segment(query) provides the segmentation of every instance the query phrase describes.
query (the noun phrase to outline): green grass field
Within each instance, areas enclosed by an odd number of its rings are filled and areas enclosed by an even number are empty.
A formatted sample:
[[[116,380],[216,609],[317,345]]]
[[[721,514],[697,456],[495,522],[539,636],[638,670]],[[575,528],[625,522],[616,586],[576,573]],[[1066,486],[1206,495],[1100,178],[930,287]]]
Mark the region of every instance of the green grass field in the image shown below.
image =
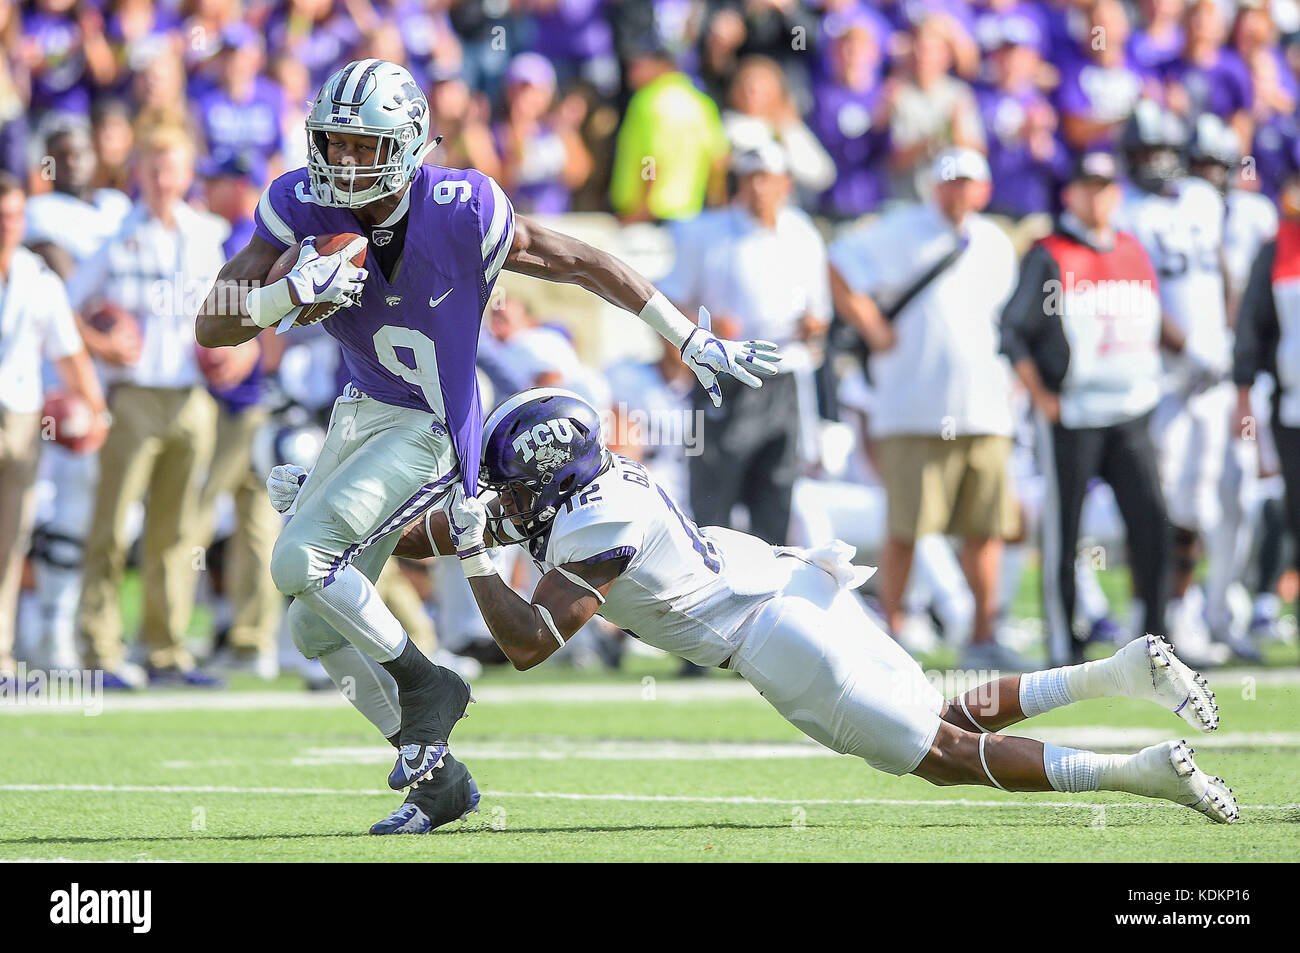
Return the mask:
[[[736,678],[720,673],[683,683],[672,678],[670,661],[632,657],[617,676],[557,669],[526,674],[495,670],[475,684],[480,701],[457,729],[453,746],[483,789],[482,813],[427,837],[371,838],[364,831],[401,800],[383,786],[393,753],[357,714],[337,699],[305,693],[288,677],[268,688],[243,681],[230,691],[111,696],[100,716],[30,709],[0,715],[0,859],[276,861],[617,860],[877,860],[1282,861],[1300,857],[1299,678],[1293,670],[1227,670],[1213,677],[1224,719],[1216,736],[1188,736],[1183,721],[1150,705],[1096,700],[1025,723],[1022,733],[1098,749],[1127,751],[1166,737],[1189,737],[1203,767],[1230,780],[1243,807],[1239,824],[1221,827],[1188,810],[1123,795],[1016,795],[983,788],[935,788],[917,779],[886,777],[849,758],[822,753]]]

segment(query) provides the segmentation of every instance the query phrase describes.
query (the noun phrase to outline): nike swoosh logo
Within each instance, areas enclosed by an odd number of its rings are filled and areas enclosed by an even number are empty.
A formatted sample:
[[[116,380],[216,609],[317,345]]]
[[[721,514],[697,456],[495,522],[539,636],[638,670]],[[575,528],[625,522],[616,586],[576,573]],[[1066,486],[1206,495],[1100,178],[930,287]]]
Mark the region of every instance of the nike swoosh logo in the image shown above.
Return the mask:
[[[450,288],[444,294],[435,300],[432,296],[429,300],[429,306],[432,308],[436,308],[454,289]]]
[[[322,282],[318,283],[313,281],[314,292],[318,294],[326,290],[330,285],[337,274],[341,264],[337,264],[332,273]]]

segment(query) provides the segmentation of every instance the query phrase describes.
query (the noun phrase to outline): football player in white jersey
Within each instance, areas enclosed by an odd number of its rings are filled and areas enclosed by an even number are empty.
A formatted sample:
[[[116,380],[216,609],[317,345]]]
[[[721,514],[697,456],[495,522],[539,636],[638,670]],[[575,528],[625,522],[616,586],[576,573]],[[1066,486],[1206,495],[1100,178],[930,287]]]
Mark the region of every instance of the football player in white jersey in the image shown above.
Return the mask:
[[[1233,588],[1244,594],[1247,590],[1241,585],[1255,530],[1272,483],[1260,480],[1261,459],[1268,451],[1263,442],[1270,437],[1267,426],[1254,438],[1233,429],[1222,482],[1223,517],[1215,531],[1223,537],[1211,547],[1211,552],[1223,552],[1224,558],[1211,562],[1206,587],[1206,615],[1213,637],[1229,645],[1239,657],[1258,662],[1260,652],[1236,621],[1229,605],[1229,595]],[[1227,279],[1230,322],[1235,325],[1236,306],[1245,287],[1252,263],[1261,246],[1277,234],[1278,210],[1268,197],[1237,185],[1253,175],[1253,165],[1244,162],[1237,132],[1213,114],[1199,115],[1188,144],[1188,166],[1190,174],[1211,183],[1225,199],[1223,253]],[[1265,387],[1253,394],[1256,419],[1267,419],[1269,412]]]
[[[1223,258],[1224,201],[1218,191],[1203,179],[1186,176],[1182,159],[1187,131],[1180,119],[1150,100],[1142,100],[1122,134],[1121,145],[1129,170],[1115,226],[1133,233],[1146,249],[1157,272],[1163,317],[1164,395],[1152,417],[1166,502],[1174,528],[1172,597],[1167,613],[1169,632],[1182,654],[1194,663],[1207,664],[1226,661],[1227,646],[1211,643],[1204,618],[1204,598],[1192,582],[1203,542],[1212,565],[1231,558],[1218,550],[1219,535],[1212,532],[1222,519],[1221,485],[1230,443],[1230,420],[1236,399],[1228,377],[1232,353]]]
[[[517,669],[529,669],[552,655],[595,613],[646,642],[703,666],[720,666],[744,676],[789,722],[834,751],[851,754],[890,774],[916,774],[936,784],[979,784],[1017,791],[1120,791],[1182,803],[1224,824],[1239,816],[1228,785],[1198,769],[1185,742],[1167,741],[1132,755],[1103,755],[1000,734],[999,730],[1037,714],[1089,697],[1143,698],[1166,707],[1200,730],[1215,730],[1219,720],[1213,694],[1160,638],[1137,638],[1110,659],[996,680],[948,701],[927,681],[919,666],[862,611],[853,591],[871,572],[851,565],[851,548],[838,541],[815,550],[775,547],[731,529],[696,527],[641,465],[610,452],[601,440],[599,417],[579,396],[554,388],[536,388],[511,397],[496,408],[484,425],[480,482],[497,499],[485,503],[460,491],[408,527],[396,552],[414,557],[456,553],[494,638]],[[417,786],[398,810],[371,830],[375,833],[424,833],[458,815]],[[497,573],[486,548],[503,543],[523,544],[544,574],[530,601],[518,595]],[[296,494],[300,473],[277,467],[267,485],[277,506]]]

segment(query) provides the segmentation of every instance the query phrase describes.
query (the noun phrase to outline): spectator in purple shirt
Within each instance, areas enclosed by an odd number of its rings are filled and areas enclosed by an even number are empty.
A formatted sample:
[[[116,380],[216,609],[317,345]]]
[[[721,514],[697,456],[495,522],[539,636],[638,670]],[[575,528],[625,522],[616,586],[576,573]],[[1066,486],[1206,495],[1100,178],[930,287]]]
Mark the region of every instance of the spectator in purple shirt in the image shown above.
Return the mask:
[[[218,161],[241,155],[251,162],[268,165],[273,179],[283,167],[282,116],[285,110],[284,94],[280,88],[261,73],[265,60],[262,36],[245,24],[236,24],[224,30],[221,50],[215,64],[217,83],[195,101],[195,112],[209,155]]]
[[[1278,63],[1268,48],[1256,51],[1250,63],[1256,98],[1253,115],[1254,123],[1253,144],[1247,155],[1253,160],[1253,167],[1248,164],[1243,169],[1243,176],[1253,171],[1262,193],[1276,200],[1283,181],[1292,163],[1300,159],[1300,126],[1290,101],[1280,89]]]
[[[882,87],[878,81],[880,54],[875,35],[862,20],[841,18],[838,24],[839,32],[827,35],[829,77],[815,85],[814,107],[808,118],[810,126],[832,159],[837,172],[834,184],[821,195],[820,206],[824,213],[837,218],[852,218],[874,211],[885,196],[888,188],[887,160],[889,147],[888,118]]]
[[[1240,58],[1250,66],[1253,76],[1257,56],[1263,55],[1272,60],[1275,80],[1270,91],[1272,105],[1278,112],[1293,113],[1300,98],[1300,84],[1279,44],[1279,32],[1267,5],[1257,1],[1252,3],[1246,2],[1241,3],[1231,30],[1231,45]],[[1257,100],[1262,93],[1255,88]]]
[[[1226,31],[1216,0],[1197,0],[1187,11],[1184,23],[1185,45],[1181,55],[1163,69],[1163,77],[1166,87],[1166,100],[1170,108],[1189,122],[1199,113],[1210,112],[1229,123],[1237,133],[1244,147],[1252,139],[1253,90],[1248,69],[1233,49],[1225,47]]]
[[[1010,16],[1000,22],[1001,39],[989,57],[993,78],[991,83],[975,90],[988,140],[988,159],[992,170],[993,192],[989,211],[1019,219],[1029,214],[1052,212],[1059,184],[1068,177],[1069,155],[1056,137],[1057,115],[1047,98],[1034,86],[1041,62],[1038,50],[1041,37],[1037,25],[1030,19]]]
[[[565,84],[577,77],[583,78],[608,95],[617,89],[619,67],[613,53],[613,35],[606,13],[606,0],[529,0],[525,7],[530,11],[532,50],[548,58],[556,68],[561,83]]]
[[[1129,59],[1126,49],[1130,26],[1125,7],[1117,0],[1099,0],[1088,12],[1087,28],[1080,39],[1077,56],[1062,62],[1062,79],[1055,96],[1064,140],[1073,150],[1113,148],[1121,128],[1148,87],[1155,93],[1155,78]]]
[[[113,0],[109,7],[105,29],[105,34],[113,54],[115,73],[105,89],[115,95],[123,95],[129,90],[131,73],[149,60],[161,46],[173,43],[180,34],[180,18],[172,11],[152,0]]]
[[[276,10],[268,20],[265,32],[271,50],[289,52],[306,65],[311,74],[311,88],[318,89],[335,69],[345,63],[347,53],[358,41],[360,34],[353,20],[343,10],[336,10],[335,0],[290,0],[284,8]]]
[[[1185,0],[1142,0],[1139,4],[1140,24],[1132,33],[1128,42],[1128,54],[1134,64],[1145,70],[1158,71],[1178,57],[1183,50],[1184,36],[1182,23]]]
[[[497,151],[502,158],[501,183],[518,212],[558,214],[568,210],[572,191],[583,184],[592,171],[592,160],[578,133],[585,110],[576,115],[573,100],[567,98],[555,110],[556,74],[548,60],[539,54],[529,52],[515,55],[505,73],[505,116],[493,129]]]
[[[50,110],[83,115],[88,111],[93,87],[111,82],[116,72],[112,52],[103,35],[103,18],[96,7],[86,5],[78,6],[76,0],[38,0],[23,15],[20,57],[31,78],[31,109],[35,117]]]

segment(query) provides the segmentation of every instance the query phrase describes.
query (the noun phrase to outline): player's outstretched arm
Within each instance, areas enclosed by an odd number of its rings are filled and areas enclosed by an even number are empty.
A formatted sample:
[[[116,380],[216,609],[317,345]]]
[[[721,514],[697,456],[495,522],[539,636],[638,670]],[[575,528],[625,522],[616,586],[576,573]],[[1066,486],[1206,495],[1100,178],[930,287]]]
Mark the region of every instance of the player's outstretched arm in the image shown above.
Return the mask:
[[[574,635],[598,610],[612,584],[622,570],[625,560],[609,560],[588,565],[573,563],[547,573],[539,583],[531,602],[524,600],[502,579],[486,552],[487,510],[479,499],[467,496],[460,486],[455,487],[445,511],[449,545],[459,558],[481,613],[495,641],[517,669],[524,670],[541,663]]]
[[[722,398],[717,382],[718,374],[729,374],[752,388],[761,386],[761,378],[777,373],[780,359],[777,346],[767,341],[732,342],[715,337],[704,322],[697,326],[641,275],[613,255],[570,236],[559,233],[516,214],[513,243],[504,267],[511,271],[546,280],[573,283],[634,314],[680,350],[685,361],[718,406]]]
[[[622,570],[622,560],[609,560],[591,565],[575,563],[562,567],[564,572],[553,570],[541,578],[530,602],[522,599],[497,572],[469,577],[470,585],[481,613],[495,641],[517,670],[527,670],[539,664],[560,648],[599,610],[601,603]],[[584,586],[572,580],[574,576],[583,579]]]
[[[262,283],[281,254],[280,250],[260,237],[254,235],[247,245],[223,266],[196,319],[196,340],[200,345],[211,348],[238,345],[254,337],[263,329],[254,323],[248,314],[245,303],[248,292]]]

